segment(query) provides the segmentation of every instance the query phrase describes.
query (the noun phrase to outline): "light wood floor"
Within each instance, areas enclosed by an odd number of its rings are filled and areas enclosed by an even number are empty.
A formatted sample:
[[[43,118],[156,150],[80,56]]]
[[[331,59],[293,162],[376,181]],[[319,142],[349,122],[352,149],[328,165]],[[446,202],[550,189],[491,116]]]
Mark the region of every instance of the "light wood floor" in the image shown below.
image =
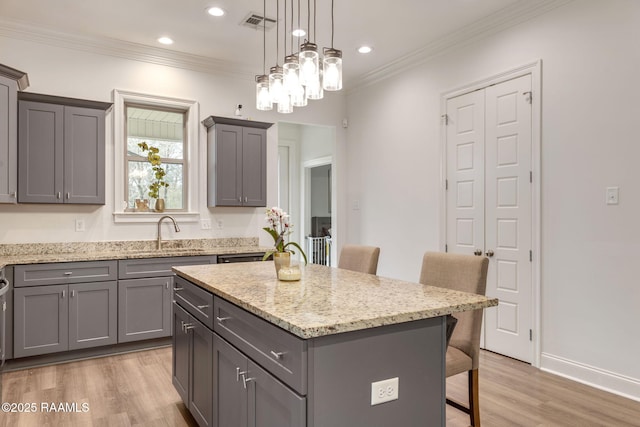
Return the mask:
[[[196,426],[171,384],[171,348],[153,350],[6,373],[3,378],[3,402],[36,403],[39,407],[42,402],[77,402],[79,409],[82,403],[88,403],[89,411],[85,413],[0,413],[0,427],[38,426]],[[480,370],[481,421],[484,427],[517,426],[640,426],[640,403],[585,386],[538,370],[520,362],[483,351]],[[459,376],[448,379],[448,394],[460,400],[466,400],[466,376]],[[468,426],[468,415],[447,406],[447,427]]]

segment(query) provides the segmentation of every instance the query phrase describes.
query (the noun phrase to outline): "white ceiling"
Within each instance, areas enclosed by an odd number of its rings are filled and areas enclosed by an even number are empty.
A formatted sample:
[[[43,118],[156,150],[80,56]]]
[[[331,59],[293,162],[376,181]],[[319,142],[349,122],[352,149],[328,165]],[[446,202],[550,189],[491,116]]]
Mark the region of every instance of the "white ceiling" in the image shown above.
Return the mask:
[[[263,2],[258,0],[0,0],[0,35],[19,36],[39,34],[39,41],[83,43],[87,46],[117,48],[122,52],[139,52],[141,56],[166,57],[208,68],[224,69],[248,76],[262,73],[263,53],[262,32],[240,25],[249,12],[262,13]],[[384,2],[377,0],[335,0],[335,47],[343,51],[345,87],[371,75],[389,68],[390,64],[399,64],[469,38],[478,37],[543,12],[563,0],[399,0]],[[320,48],[330,45],[330,0],[317,0],[316,42]],[[267,31],[267,68],[276,64],[275,29]],[[219,5],[228,12],[223,18],[216,18],[204,13],[208,6]],[[172,37],[176,42],[168,48],[159,44],[157,38],[164,35]],[[369,55],[358,54],[356,48],[362,44],[370,44],[375,50]],[[267,17],[276,17],[276,0],[267,0]],[[301,0],[302,20],[306,28],[307,0]],[[280,0],[281,17],[285,2],[290,10],[291,0]],[[281,34],[280,39],[280,56],[284,57]],[[284,32],[284,19],[280,19],[280,32]],[[298,0],[293,0],[297,10]]]

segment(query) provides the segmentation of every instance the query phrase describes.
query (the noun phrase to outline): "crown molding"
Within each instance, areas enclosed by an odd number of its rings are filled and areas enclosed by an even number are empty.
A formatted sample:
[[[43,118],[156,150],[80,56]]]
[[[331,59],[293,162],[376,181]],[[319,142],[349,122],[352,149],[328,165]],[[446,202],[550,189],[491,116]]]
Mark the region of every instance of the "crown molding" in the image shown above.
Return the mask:
[[[39,26],[34,26],[25,22],[0,18],[0,36],[59,47],[105,55],[154,64],[213,74],[220,74],[230,77],[253,81],[255,76],[255,70],[249,70],[243,65],[192,54],[154,47],[144,45],[106,37],[93,37],[67,33]]]
[[[545,0],[533,2],[528,0],[519,2],[509,7],[502,9],[488,17],[473,23],[432,42],[412,52],[369,72],[362,75],[356,79],[357,83],[351,85],[347,92],[354,92],[360,89],[391,77],[406,70],[425,63],[446,52],[472,43],[544,14],[557,8],[572,2],[574,0]]]

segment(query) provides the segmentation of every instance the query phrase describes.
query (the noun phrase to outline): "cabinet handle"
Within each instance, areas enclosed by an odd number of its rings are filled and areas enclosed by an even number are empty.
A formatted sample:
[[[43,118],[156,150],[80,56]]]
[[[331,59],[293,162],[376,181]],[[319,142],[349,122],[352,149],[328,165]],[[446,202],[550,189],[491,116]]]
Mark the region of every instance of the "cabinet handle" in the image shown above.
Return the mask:
[[[175,292],[181,291],[185,288],[178,287],[174,287],[173,290]]]
[[[169,287],[169,282],[166,282],[165,285],[165,287],[168,291]]]
[[[66,194],[66,198],[67,200],[70,199],[70,192],[67,192]]]
[[[245,389],[247,389],[247,383],[256,379],[254,378],[247,378],[245,374],[249,373],[247,372],[243,372],[242,374],[241,372],[243,383],[244,390]]]
[[[236,380],[238,383],[241,375],[244,377],[244,375],[248,373],[248,371],[243,371],[241,372],[239,367],[236,367]]]
[[[10,197],[12,198],[16,198],[17,194],[17,193],[18,192],[14,191],[10,193]]]
[[[61,192],[57,192],[57,196],[56,194],[57,199],[61,199]]]
[[[186,333],[190,330],[195,328],[195,325],[192,323],[186,323],[183,325],[183,329],[185,332]]]
[[[75,297],[75,290],[72,290],[71,293],[71,297]]]
[[[63,274],[66,276],[70,276],[74,273],[72,272],[64,272]]]
[[[240,196],[238,199],[239,204],[240,203],[242,203],[242,199]]]
[[[62,290],[61,297],[64,298],[65,298],[66,294],[66,291],[64,290]]]
[[[222,323],[227,320],[231,319],[231,317],[218,317],[217,315],[216,320],[220,323]]]
[[[284,353],[285,352],[280,352],[270,351],[270,352],[275,358],[279,360],[283,357]]]
[[[201,310],[206,308],[210,306],[207,304],[203,305],[198,305],[197,308]]]
[[[244,198],[244,202],[247,203],[248,201],[248,197],[245,196]]]

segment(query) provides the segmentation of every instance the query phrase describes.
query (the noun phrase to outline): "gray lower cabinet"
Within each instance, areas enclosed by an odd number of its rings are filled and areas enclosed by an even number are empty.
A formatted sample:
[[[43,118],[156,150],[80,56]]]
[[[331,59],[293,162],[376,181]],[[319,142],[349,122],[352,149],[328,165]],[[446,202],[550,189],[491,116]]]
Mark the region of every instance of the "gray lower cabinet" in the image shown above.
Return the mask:
[[[118,300],[118,342],[122,343],[170,336],[172,333],[171,304],[174,288],[174,274],[171,268],[175,266],[210,264],[216,263],[216,256],[201,256],[170,257],[118,260]]]
[[[214,350],[213,363],[214,375],[213,412],[217,427],[271,426],[294,427],[306,425],[306,398],[298,395],[250,359],[237,350],[218,335],[214,333]]]
[[[105,103],[21,92],[18,97],[19,101],[18,108],[18,202],[23,203],[40,203],[105,204],[105,111],[111,107],[110,103]]]
[[[266,153],[267,143],[266,130],[273,124],[262,122],[248,121],[222,117],[210,116],[202,122],[207,127],[208,137],[208,206],[244,206],[259,207],[266,206]]]
[[[117,343],[117,287],[115,281],[80,283],[69,285],[52,285],[14,288],[14,357],[17,358],[112,344]]]
[[[173,338],[173,358],[172,381],[193,417],[201,427],[212,426],[212,417],[213,367],[212,362],[214,333],[176,303],[174,303],[174,322],[175,332]]]
[[[118,280],[118,343],[170,336],[171,332],[171,296],[173,284],[173,277],[156,277],[140,279]]]

